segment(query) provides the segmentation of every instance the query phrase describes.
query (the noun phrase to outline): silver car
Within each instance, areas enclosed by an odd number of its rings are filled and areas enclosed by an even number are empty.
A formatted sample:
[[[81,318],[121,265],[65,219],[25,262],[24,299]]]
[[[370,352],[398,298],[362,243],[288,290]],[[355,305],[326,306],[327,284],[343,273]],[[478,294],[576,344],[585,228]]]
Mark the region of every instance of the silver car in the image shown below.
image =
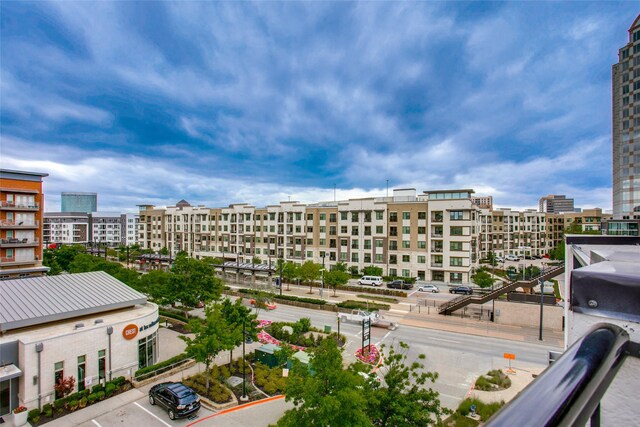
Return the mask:
[[[418,289],[419,292],[429,292],[436,293],[440,292],[439,288],[437,286],[429,284],[425,285],[421,285]]]

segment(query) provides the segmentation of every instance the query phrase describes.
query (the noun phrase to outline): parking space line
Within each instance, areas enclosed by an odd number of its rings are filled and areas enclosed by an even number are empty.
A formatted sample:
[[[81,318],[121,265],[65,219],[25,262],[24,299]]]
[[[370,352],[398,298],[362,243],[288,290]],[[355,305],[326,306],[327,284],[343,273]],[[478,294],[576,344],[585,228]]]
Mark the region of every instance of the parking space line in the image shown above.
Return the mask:
[[[90,420],[98,427],[102,427],[101,424],[100,424],[94,419]]]
[[[172,427],[171,425],[164,421],[160,418],[145,408],[141,406],[138,402],[134,402],[134,404],[147,413],[159,421],[164,425],[168,427]]]

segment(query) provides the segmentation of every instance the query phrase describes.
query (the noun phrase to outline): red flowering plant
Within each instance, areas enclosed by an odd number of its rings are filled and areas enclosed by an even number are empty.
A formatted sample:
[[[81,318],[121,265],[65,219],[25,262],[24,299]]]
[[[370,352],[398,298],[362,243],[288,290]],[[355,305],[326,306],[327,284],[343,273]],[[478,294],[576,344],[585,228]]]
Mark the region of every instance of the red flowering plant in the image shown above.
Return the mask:
[[[361,348],[356,351],[356,357],[361,361],[368,364],[375,364],[379,361],[380,357],[380,353],[376,346],[372,344],[368,347]]]
[[[13,411],[14,414],[16,414],[24,412],[28,410],[27,407],[23,406],[17,406]]]

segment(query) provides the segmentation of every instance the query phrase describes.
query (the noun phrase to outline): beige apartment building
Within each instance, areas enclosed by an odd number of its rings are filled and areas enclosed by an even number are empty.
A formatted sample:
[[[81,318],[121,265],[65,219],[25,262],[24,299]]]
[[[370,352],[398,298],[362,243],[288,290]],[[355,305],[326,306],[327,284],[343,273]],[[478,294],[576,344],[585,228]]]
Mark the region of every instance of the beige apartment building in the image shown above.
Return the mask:
[[[472,190],[430,191],[416,196],[416,189],[395,189],[392,197],[356,199],[307,205],[292,201],[260,208],[247,204],[234,204],[224,208],[207,208],[203,206],[192,206],[185,201],[161,209],[150,205],[140,205],[139,234],[138,238],[142,247],[158,251],[166,247],[172,256],[181,250],[196,258],[211,257],[250,263],[255,257],[265,264],[279,258],[301,264],[309,260],[322,264],[329,269],[342,262],[359,270],[372,265],[382,268],[383,274],[457,283],[465,283],[469,281],[473,265],[478,259],[479,208],[471,202]]]

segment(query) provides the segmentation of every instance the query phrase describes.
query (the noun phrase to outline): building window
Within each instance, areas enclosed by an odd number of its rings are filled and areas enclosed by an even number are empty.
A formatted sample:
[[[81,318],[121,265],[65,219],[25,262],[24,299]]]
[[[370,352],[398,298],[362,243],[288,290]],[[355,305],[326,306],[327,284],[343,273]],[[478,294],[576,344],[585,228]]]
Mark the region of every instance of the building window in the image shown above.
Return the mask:
[[[463,220],[463,211],[450,211],[450,220]]]
[[[409,249],[410,247],[410,241],[406,240],[403,240],[402,243],[402,247],[406,249]]]
[[[450,242],[450,250],[453,251],[462,251],[463,249],[463,243],[461,242]]]
[[[376,226],[376,234],[382,234],[383,232],[383,226]]]
[[[451,274],[450,272],[450,282],[453,283],[462,283],[462,273],[456,273],[452,272]]]
[[[383,220],[384,215],[384,211],[375,211],[375,219],[378,220]]]
[[[330,222],[331,222],[335,223],[336,221],[337,215],[334,213],[330,213]]]
[[[138,340],[139,364],[139,369],[155,364],[157,356],[157,332],[154,333],[142,339]]]
[[[426,257],[422,255],[418,255],[417,259],[418,263],[422,264],[426,263]]]
[[[397,269],[393,268],[390,268],[389,271],[389,275],[393,277],[397,276]]]
[[[358,262],[358,253],[352,253],[352,257],[351,261],[354,262]]]
[[[426,234],[426,227],[418,227],[418,234],[422,234],[422,235]]]
[[[344,211],[342,212],[341,213],[341,219],[342,221],[346,221],[348,218],[348,212]]]
[[[54,365],[54,384],[58,384],[64,377],[64,362],[60,361],[62,362],[56,362]],[[62,393],[55,391],[54,399],[58,399],[64,397]]]
[[[375,261],[376,263],[380,263],[384,262],[383,257],[383,255],[381,254],[375,254]]]
[[[410,270],[408,269],[403,269],[402,272],[402,276],[407,278],[410,277]]]
[[[410,261],[410,255],[402,255],[402,262],[409,263]]]
[[[397,264],[397,255],[390,255],[389,258],[389,263],[391,264],[395,264],[393,265]]]
[[[320,221],[325,221],[326,219],[326,214],[324,213],[320,213],[319,216]]]
[[[84,355],[82,356],[78,356],[77,360],[78,366],[78,375],[77,379],[78,391],[83,391],[85,388],[86,361],[86,356]]]
[[[408,226],[403,226],[402,229],[402,233],[406,235],[410,234],[411,232],[411,228]]]
[[[379,239],[376,239],[375,242],[375,247],[380,248],[384,247],[383,246],[383,240]]]
[[[98,355],[98,384],[102,384],[106,377],[106,363],[105,350],[103,349],[104,350],[99,350]]]
[[[418,241],[417,244],[419,249],[426,249],[426,241]]]
[[[462,236],[463,234],[463,227],[456,226],[452,226],[451,228],[450,226],[450,235],[455,236]]]
[[[426,219],[426,212],[418,212],[418,217],[419,221],[421,219]]]
[[[410,220],[410,212],[403,212],[402,215],[403,220]]]
[[[462,266],[462,258],[458,257],[451,257],[450,260],[450,266]]]
[[[392,222],[397,222],[397,212],[390,212],[389,215],[389,221]]]

